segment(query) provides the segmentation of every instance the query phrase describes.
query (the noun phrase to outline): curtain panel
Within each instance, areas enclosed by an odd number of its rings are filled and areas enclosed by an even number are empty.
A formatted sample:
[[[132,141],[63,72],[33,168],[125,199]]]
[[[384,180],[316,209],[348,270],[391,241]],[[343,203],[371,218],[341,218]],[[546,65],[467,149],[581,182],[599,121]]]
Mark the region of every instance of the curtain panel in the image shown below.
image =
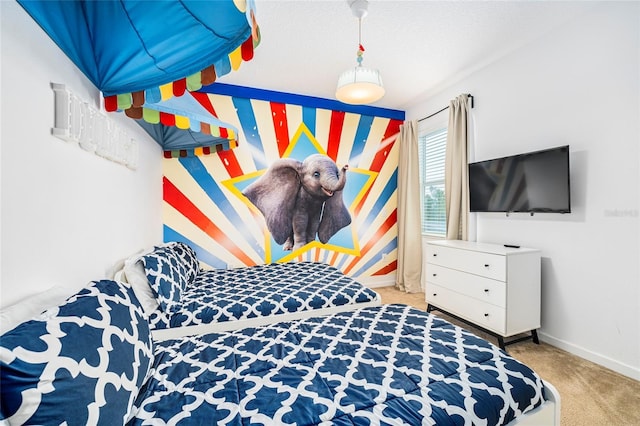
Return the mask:
[[[417,134],[417,121],[405,121],[400,127],[400,133],[398,138],[399,146],[398,187],[398,205],[397,209],[398,223],[398,254],[396,284],[396,288],[407,293],[413,293],[422,291],[421,281],[422,269],[422,249],[419,160]]]
[[[469,214],[468,165],[467,153],[468,149],[468,94],[463,94],[450,101],[449,108],[449,117],[445,164],[446,231],[446,239],[468,240]]]

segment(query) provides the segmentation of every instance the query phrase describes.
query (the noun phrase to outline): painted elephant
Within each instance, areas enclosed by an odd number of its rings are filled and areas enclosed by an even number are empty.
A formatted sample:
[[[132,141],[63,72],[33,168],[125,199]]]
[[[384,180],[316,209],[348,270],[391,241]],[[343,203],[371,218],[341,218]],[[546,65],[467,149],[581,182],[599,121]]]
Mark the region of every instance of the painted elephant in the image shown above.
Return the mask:
[[[295,250],[316,239],[316,233],[320,242],[325,243],[337,232],[351,223],[351,217],[342,198],[342,191],[345,185],[348,165],[344,165],[340,170],[331,157],[321,154],[309,155],[303,162],[289,158],[284,158],[274,161],[264,174],[242,192],[262,213],[266,221],[267,226],[275,241],[286,250]]]

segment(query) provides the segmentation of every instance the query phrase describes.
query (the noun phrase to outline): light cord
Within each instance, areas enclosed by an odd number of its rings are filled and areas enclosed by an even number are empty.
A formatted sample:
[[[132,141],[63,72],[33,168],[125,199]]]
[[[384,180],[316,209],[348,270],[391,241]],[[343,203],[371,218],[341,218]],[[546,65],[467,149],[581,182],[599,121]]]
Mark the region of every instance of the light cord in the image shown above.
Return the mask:
[[[358,45],[357,58],[358,66],[362,66],[364,47],[362,46],[361,37],[361,27],[362,19],[360,16],[358,19],[359,26],[358,31]]]

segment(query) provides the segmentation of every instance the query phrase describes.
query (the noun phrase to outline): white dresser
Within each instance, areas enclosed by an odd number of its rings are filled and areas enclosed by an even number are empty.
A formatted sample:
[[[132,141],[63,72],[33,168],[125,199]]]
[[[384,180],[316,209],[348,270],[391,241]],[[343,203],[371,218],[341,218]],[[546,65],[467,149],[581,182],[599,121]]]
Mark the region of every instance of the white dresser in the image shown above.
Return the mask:
[[[538,339],[536,329],[540,327],[540,289],[541,259],[539,250],[528,248],[513,248],[500,245],[456,240],[428,241],[425,258],[424,275],[426,279],[425,290],[428,311],[439,310],[472,324],[496,337],[502,349],[507,344],[531,338],[538,344]],[[531,333],[525,337],[521,337],[505,342],[504,338],[523,333]]]

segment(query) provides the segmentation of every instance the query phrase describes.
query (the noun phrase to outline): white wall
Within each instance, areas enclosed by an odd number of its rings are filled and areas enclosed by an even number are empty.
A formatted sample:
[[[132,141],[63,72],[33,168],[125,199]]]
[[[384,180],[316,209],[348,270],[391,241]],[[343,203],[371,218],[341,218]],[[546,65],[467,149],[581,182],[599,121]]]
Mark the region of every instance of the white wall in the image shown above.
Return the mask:
[[[5,306],[55,285],[79,289],[92,280],[105,277],[109,268],[119,259],[162,239],[161,205],[162,195],[161,149],[135,122],[121,114],[110,114],[139,143],[139,166],[135,171],[85,151],[77,145],[65,142],[51,135],[54,116],[52,82],[62,83],[83,100],[99,106],[99,92],[16,2],[1,1],[1,178],[0,182],[1,218],[0,306]]]
[[[537,214],[532,217],[525,214],[477,214],[477,241],[513,243],[542,249],[542,340],[640,380],[640,302],[639,249],[640,233],[638,224],[640,115],[640,4],[632,2],[606,4],[529,44],[408,109],[407,119],[418,119],[440,109],[460,93],[472,93],[475,98],[475,161],[568,144],[570,145],[572,214]]]

